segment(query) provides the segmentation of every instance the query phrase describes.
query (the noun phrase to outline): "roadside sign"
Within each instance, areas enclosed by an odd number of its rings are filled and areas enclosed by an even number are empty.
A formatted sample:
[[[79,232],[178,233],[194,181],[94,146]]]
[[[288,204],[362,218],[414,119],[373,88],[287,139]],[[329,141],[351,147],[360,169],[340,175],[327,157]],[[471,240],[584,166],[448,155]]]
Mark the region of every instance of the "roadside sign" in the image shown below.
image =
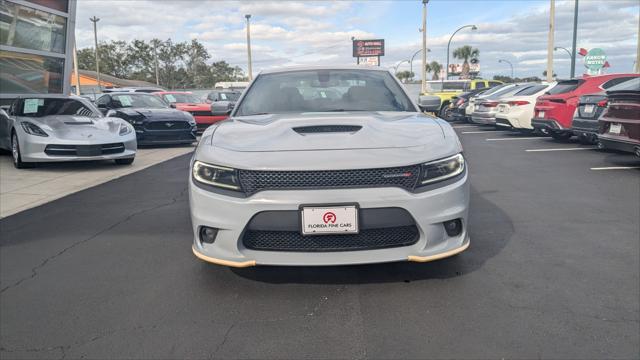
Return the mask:
[[[607,58],[605,52],[599,48],[595,48],[588,51],[584,58],[584,63],[585,67],[589,70],[589,73],[596,73],[600,71],[604,67],[607,62]]]
[[[359,57],[384,56],[384,39],[373,39],[369,40],[353,40],[353,57]]]
[[[360,65],[373,66],[378,66],[380,65],[379,58],[380,57],[374,56],[370,57],[360,57],[359,60],[358,64]]]

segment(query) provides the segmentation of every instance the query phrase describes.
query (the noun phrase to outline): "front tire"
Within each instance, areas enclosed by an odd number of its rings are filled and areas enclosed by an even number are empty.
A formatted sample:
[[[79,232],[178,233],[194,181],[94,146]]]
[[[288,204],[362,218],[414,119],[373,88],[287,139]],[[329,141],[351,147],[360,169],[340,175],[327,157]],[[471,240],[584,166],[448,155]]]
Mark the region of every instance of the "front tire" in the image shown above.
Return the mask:
[[[123,159],[116,159],[114,160],[117,165],[130,165],[134,162],[134,158],[125,158]]]
[[[452,121],[451,112],[451,110],[448,103],[446,103],[446,104],[442,106],[438,114],[439,117],[449,122]]]
[[[21,153],[17,136],[13,131],[11,139],[11,148],[13,164],[15,168],[20,169],[31,168],[34,164],[30,163],[26,163],[22,161]]]

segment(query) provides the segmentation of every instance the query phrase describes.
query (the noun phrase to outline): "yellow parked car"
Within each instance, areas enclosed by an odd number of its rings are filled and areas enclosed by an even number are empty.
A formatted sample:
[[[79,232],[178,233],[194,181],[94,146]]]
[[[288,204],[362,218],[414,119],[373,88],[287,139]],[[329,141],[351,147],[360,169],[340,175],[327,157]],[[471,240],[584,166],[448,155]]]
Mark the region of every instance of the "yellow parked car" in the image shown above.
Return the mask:
[[[503,84],[501,81],[480,79],[470,79],[466,80],[441,80],[427,81],[427,91],[419,95],[418,105],[423,112],[434,112],[442,118],[448,119],[448,114],[449,105],[453,97],[463,92],[485,88],[491,88]]]

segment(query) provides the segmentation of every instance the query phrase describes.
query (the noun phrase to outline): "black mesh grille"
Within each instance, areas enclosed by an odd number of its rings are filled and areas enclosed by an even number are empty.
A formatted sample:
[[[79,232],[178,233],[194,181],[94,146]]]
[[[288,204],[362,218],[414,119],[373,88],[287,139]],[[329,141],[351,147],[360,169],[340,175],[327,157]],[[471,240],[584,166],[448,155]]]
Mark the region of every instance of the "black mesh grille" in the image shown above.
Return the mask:
[[[146,129],[153,130],[170,130],[189,129],[192,127],[188,122],[184,121],[154,121],[148,123],[145,125]]]
[[[380,187],[400,187],[411,191],[416,183],[420,173],[419,165],[389,168],[346,170],[302,171],[265,171],[239,170],[239,176],[243,190],[249,195],[263,190],[337,188]]]
[[[123,143],[110,143],[112,144],[90,145],[56,145],[50,144],[45,147],[45,153],[50,156],[96,156],[120,153],[125,151],[125,147]]]
[[[414,245],[418,241],[419,233],[415,225],[407,226],[372,229],[365,229],[356,234],[319,235],[305,236],[296,231],[255,231],[249,230],[245,232],[242,241],[245,247],[252,250],[275,251],[325,252],[336,251],[345,251],[366,250]]]

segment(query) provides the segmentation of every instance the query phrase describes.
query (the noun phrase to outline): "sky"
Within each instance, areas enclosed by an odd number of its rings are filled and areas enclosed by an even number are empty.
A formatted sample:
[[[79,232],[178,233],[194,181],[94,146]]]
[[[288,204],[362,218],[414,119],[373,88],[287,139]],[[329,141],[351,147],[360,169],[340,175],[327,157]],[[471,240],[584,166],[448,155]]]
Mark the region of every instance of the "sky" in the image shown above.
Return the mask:
[[[211,61],[225,60],[232,65],[247,69],[245,14],[251,14],[251,38],[254,73],[267,68],[298,65],[353,64],[351,39],[385,39],[385,55],[381,60],[381,66],[390,68],[409,58],[421,48],[422,3],[418,0],[389,1],[225,1],[183,0],[79,0],[77,4],[76,35],[79,49],[93,46],[93,28],[89,18],[95,15],[101,19],[98,24],[98,40],[167,39],[178,41],[197,39],[205,45],[212,57]],[[546,0],[512,0],[492,1],[470,0],[432,0],[428,3],[427,32],[428,61],[446,62],[447,43],[455,30],[464,25],[477,25],[477,31],[466,28],[457,33],[451,42],[451,50],[463,45],[470,45],[480,50],[481,75],[487,79],[497,75],[510,75],[512,69],[500,59],[512,62],[516,77],[541,76],[546,65],[550,2]],[[632,72],[638,42],[640,0],[579,0],[577,48],[603,48],[611,66],[608,72]],[[574,0],[556,0],[555,46],[571,48],[573,23]],[[569,77],[570,57],[564,50],[554,51],[554,70],[559,77]],[[413,69],[418,78],[421,58],[419,53],[413,61]],[[576,64],[576,73],[580,74],[586,69],[579,55]],[[398,70],[410,70],[406,61],[399,65]]]

